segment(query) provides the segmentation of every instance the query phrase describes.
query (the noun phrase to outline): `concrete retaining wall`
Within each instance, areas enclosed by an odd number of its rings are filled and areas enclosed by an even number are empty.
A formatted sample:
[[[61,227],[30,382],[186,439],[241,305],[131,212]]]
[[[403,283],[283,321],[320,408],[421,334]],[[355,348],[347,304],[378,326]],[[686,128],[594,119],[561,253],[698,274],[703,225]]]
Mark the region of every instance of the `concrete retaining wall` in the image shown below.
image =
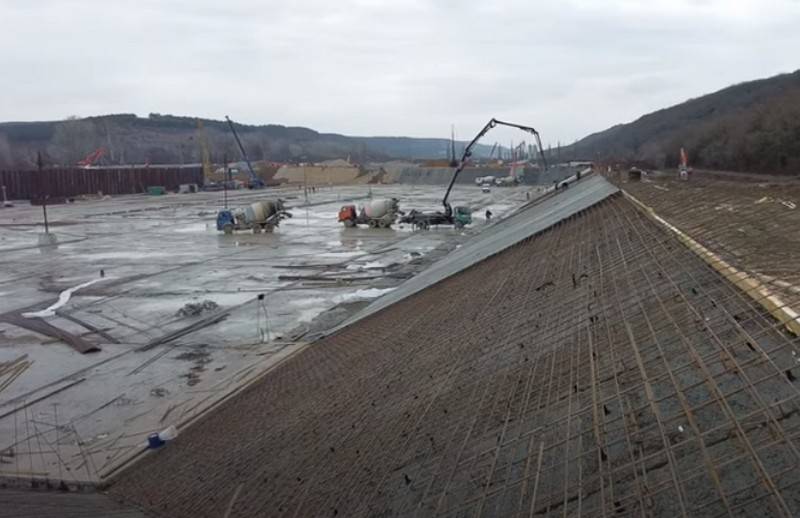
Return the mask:
[[[447,167],[432,167],[408,166],[399,170],[388,172],[387,176],[389,182],[407,184],[438,185],[446,185],[451,179],[454,169]],[[524,172],[523,183],[527,185],[550,185],[575,174],[578,168],[551,168],[545,171],[527,167]],[[486,176],[504,177],[509,175],[509,167],[494,168],[490,167],[469,167],[462,171],[456,181],[457,184],[467,184],[474,185],[476,178]]]

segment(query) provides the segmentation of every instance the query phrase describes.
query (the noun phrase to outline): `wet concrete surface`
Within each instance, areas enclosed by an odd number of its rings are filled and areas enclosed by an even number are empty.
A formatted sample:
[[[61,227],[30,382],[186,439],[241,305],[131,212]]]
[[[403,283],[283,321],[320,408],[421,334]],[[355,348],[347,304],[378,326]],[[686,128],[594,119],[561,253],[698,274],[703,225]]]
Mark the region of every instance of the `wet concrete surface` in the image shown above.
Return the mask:
[[[416,233],[408,226],[384,230],[345,229],[335,220],[340,204],[368,196],[400,198],[402,209],[440,209],[440,186],[350,186],[317,190],[306,198],[296,189],[229,192],[229,204],[235,208],[275,194],[285,199],[295,215],[272,234],[238,233],[229,237],[215,231],[215,214],[222,204],[222,193],[110,198],[49,207],[50,231],[57,237],[57,247],[38,247],[42,208],[19,205],[0,213],[0,380],[0,479],[48,478],[76,483],[102,481],[143,450],[148,434],[175,424],[180,428],[326,331],[461,244],[485,227],[484,212],[487,208],[500,218],[538,194],[534,187],[498,188],[487,194],[472,186],[457,186],[451,199],[454,205],[469,205],[476,210],[473,227],[458,231],[447,227]],[[94,280],[74,293],[44,321],[101,349],[97,353],[81,354],[62,341],[12,324],[13,319],[51,307],[63,292]],[[187,304],[204,305],[200,312],[183,311]]]

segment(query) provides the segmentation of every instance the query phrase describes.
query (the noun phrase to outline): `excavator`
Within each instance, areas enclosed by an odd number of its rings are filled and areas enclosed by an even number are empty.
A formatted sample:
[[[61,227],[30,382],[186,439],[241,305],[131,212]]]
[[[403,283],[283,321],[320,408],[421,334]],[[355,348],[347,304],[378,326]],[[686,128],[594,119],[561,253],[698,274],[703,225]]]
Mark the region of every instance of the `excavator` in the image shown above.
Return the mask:
[[[472,140],[465,148],[458,166],[453,173],[442,201],[444,211],[424,212],[413,210],[401,218],[399,222],[412,224],[415,228],[426,230],[432,226],[441,225],[452,225],[456,228],[460,228],[472,222],[471,209],[468,207],[460,206],[452,207],[448,201],[449,196],[457,178],[461,172],[465,168],[472,153],[473,148],[483,136],[493,128],[499,125],[515,128],[532,134],[536,140],[543,165],[546,171],[547,163],[543,152],[539,133],[531,127],[492,118]]]

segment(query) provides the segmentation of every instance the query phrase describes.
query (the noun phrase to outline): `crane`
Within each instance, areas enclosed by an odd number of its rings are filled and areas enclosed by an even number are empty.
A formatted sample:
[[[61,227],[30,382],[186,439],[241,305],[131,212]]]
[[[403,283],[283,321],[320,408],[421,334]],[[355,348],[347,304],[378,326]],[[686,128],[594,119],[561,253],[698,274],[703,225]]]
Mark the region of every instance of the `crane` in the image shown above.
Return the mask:
[[[472,222],[471,211],[470,207],[452,207],[448,201],[450,193],[457,178],[467,164],[472,153],[472,149],[487,132],[498,125],[513,127],[532,134],[539,146],[540,156],[546,170],[547,167],[546,159],[541,149],[541,142],[539,134],[535,129],[531,127],[492,118],[470,142],[464,149],[461,159],[451,178],[442,201],[444,212],[422,212],[413,210],[399,220],[403,223],[410,223],[421,229],[426,229],[433,225],[454,225],[457,229]]]
[[[516,161],[523,160],[526,143],[524,140],[514,148],[512,156],[512,161]]]
[[[483,136],[493,128],[499,125],[516,128],[532,134],[536,140],[540,152],[540,156],[545,169],[547,169],[547,164],[545,156],[542,150],[540,136],[535,129],[531,127],[492,118],[465,148],[461,159],[459,165],[454,172],[442,201],[445,210],[445,214],[448,218],[452,218],[452,208],[448,202],[449,196],[456,179],[465,166],[472,153],[472,149]]]
[[[90,153],[82,160],[78,161],[77,165],[87,168],[93,166],[106,152],[106,150],[103,146]]]
[[[250,182],[248,187],[252,189],[265,187],[264,181],[256,175],[251,164],[232,121],[226,114],[225,118],[239,148],[243,158],[246,163],[250,177]]]

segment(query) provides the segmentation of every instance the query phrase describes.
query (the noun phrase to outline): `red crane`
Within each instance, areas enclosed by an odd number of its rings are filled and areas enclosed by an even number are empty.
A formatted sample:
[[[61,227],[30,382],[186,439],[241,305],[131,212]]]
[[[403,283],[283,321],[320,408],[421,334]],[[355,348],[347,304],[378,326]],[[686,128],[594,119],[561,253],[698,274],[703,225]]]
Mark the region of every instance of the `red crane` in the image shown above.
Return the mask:
[[[82,160],[78,161],[77,165],[84,167],[89,167],[95,164],[106,152],[105,148],[101,147],[90,153]]]

